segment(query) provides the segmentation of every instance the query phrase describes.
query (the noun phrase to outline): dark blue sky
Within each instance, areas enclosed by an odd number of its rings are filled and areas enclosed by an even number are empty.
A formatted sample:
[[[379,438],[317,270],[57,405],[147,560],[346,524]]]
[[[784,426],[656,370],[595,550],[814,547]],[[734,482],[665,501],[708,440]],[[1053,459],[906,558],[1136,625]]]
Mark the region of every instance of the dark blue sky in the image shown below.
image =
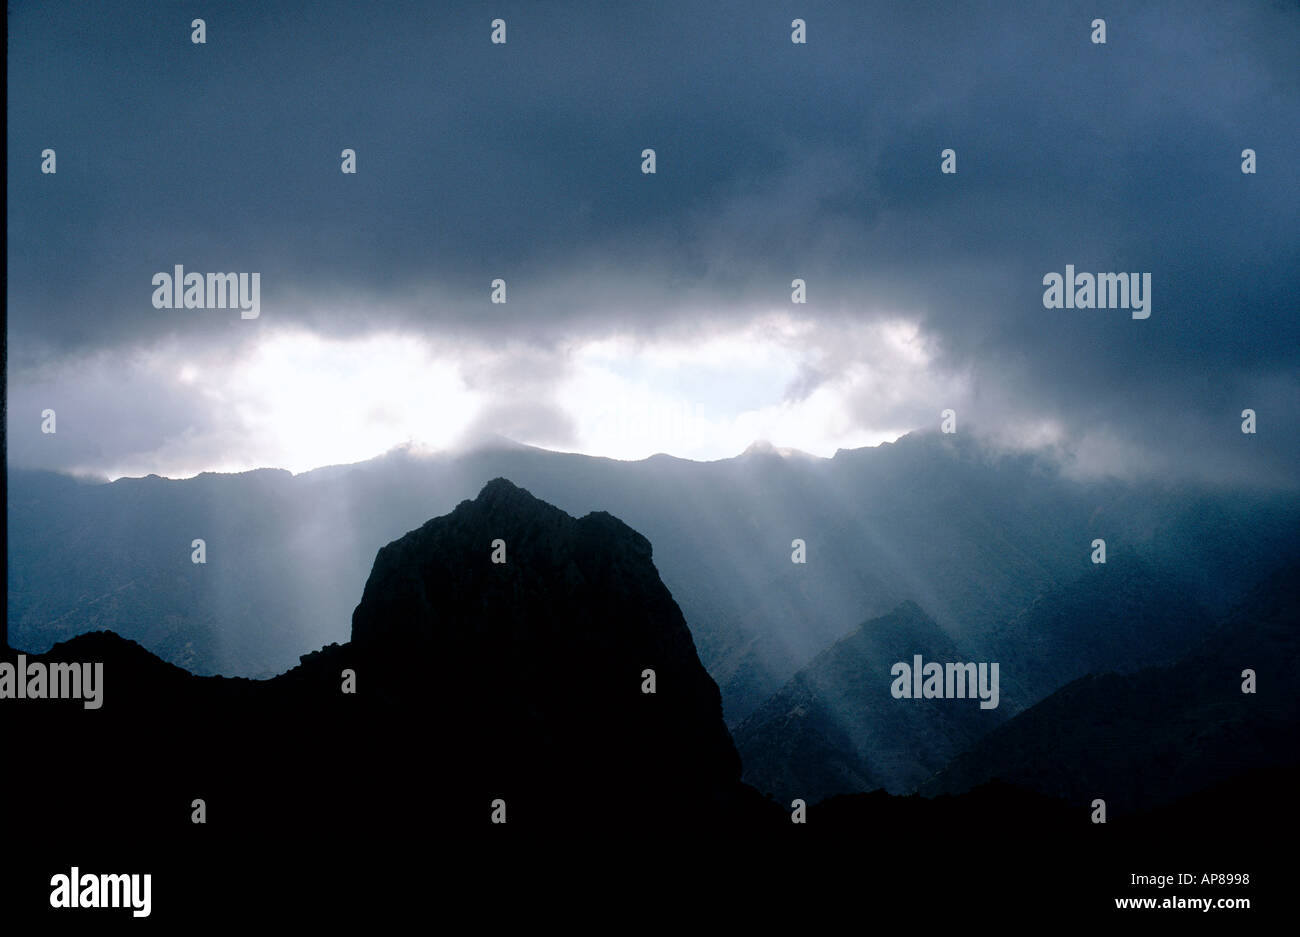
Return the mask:
[[[750,434],[823,452],[938,423],[940,409],[956,407],[961,427],[1019,445],[1054,444],[1088,470],[1180,472],[1252,483],[1300,478],[1297,296],[1300,7],[1293,3],[979,4],[496,2],[428,4],[11,4],[9,26],[9,446],[13,463],[84,470],[165,472],[364,456],[411,437],[442,445],[470,432],[499,431],[537,444],[624,456],[582,401],[612,393],[659,408],[687,404],[723,450]],[[193,271],[260,271],[262,316],[152,308],[150,277],[178,263]],[[1044,310],[1042,276],[1065,268],[1152,273],[1152,317],[1135,322],[1122,310]],[[357,441],[350,450],[314,448],[307,427],[286,444],[284,422],[303,424],[314,378],[331,366],[359,403],[355,414],[335,402],[322,426]],[[438,400],[410,401],[373,373],[438,372]],[[405,341],[428,351],[424,362],[385,363]],[[459,418],[419,426],[418,406],[456,410]],[[59,411],[57,438],[38,432],[43,407]],[[508,280],[508,304],[487,302],[492,278]],[[791,278],[808,281],[808,305],[790,305]],[[1239,412],[1257,409],[1259,435],[1242,436]],[[507,45],[488,42],[493,17],[507,20]],[[342,148],[357,150],[358,174],[339,173]],[[640,174],[642,148],[656,148],[658,174]],[[57,175],[38,171],[44,147],[58,151]],[[956,149],[958,174],[939,174],[943,148]],[[1093,17],[1107,19],[1107,44],[1089,42]],[[207,44],[191,44],[189,21],[206,19]],[[807,45],[789,42],[794,17],[807,20]],[[1258,174],[1239,171],[1245,147],[1258,152]],[[309,336],[334,345],[294,358]],[[719,456],[696,439],[676,454]],[[274,373],[301,392],[279,400]]]

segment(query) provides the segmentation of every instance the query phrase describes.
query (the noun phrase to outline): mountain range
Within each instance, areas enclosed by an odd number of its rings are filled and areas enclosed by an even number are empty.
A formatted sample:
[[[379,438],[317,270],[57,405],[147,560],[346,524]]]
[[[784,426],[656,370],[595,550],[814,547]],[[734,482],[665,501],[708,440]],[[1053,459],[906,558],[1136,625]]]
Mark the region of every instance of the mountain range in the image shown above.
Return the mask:
[[[495,477],[507,477],[573,515],[607,510],[643,533],[656,546],[656,566],[687,619],[703,662],[721,688],[726,721],[735,727],[812,659],[863,622],[910,600],[925,610],[951,639],[987,656],[1019,639],[1010,623],[1045,595],[1096,572],[1089,559],[1093,538],[1107,540],[1107,575],[1142,562],[1211,618],[1222,614],[1283,557],[1300,554],[1300,498],[1295,493],[1215,490],[1153,482],[1075,481],[1044,455],[996,453],[973,438],[918,433],[873,449],[843,450],[828,460],[758,448],[734,459],[702,463],[662,456],[626,463],[497,442],[464,454],[422,457],[401,450],[368,462],[293,475],[276,469],[174,480],[151,476],[94,484],[51,473],[9,469],[9,604],[10,642],[37,652],[86,630],[111,629],[197,674],[264,677],[285,671],[310,649],[346,639],[352,611],[377,552],[418,518],[446,512]],[[1087,667],[1125,666],[1128,648],[1097,641]],[[192,541],[205,540],[206,564],[191,563]],[[1068,667],[1034,692],[1047,692],[1073,674]],[[790,562],[796,538],[806,543],[806,563]]]
[[[349,639],[308,653],[284,673],[267,679],[194,675],[112,631],[82,633],[29,660],[103,663],[102,708],[87,711],[78,700],[6,700],[4,745],[17,758],[0,780],[10,842],[29,844],[24,895],[41,892],[48,866],[74,857],[141,855],[173,903],[212,901],[212,879],[287,883],[304,870],[356,859],[391,879],[397,844],[463,864],[439,881],[491,893],[494,871],[517,861],[526,880],[563,886],[568,865],[555,863],[555,844],[581,844],[625,874],[659,876],[693,867],[693,881],[741,889],[764,863],[830,882],[885,862],[871,877],[898,895],[920,893],[915,876],[957,862],[975,864],[951,882],[954,893],[1013,874],[1026,908],[1047,895],[1124,889],[1114,870],[1211,861],[1263,828],[1294,831],[1300,604],[1300,566],[1293,562],[1268,577],[1175,663],[1077,678],[1036,703],[1022,682],[998,709],[982,710],[973,699],[898,699],[888,692],[888,661],[921,647],[930,660],[968,653],[914,601],[871,619],[815,657],[730,735],[719,689],[704,667],[684,615],[659,575],[651,541],[607,512],[575,518],[500,477],[451,510],[380,548],[353,614]],[[1077,582],[1014,620],[1061,623],[1061,611],[1080,608]],[[1156,627],[1154,640],[1130,644],[1163,659],[1173,648]],[[1241,693],[1243,667],[1257,671],[1258,693]],[[1090,822],[1098,796],[1109,802],[1107,825]],[[892,778],[926,796],[888,794]]]
[[[1081,676],[1174,664],[1280,563],[1300,554],[1300,503],[1287,492],[1239,492],[1133,482],[1072,480],[1044,456],[998,454],[973,441],[933,433],[823,459],[756,446],[737,459],[701,464],[662,456],[630,463],[549,452],[500,442],[460,456],[420,457],[399,450],[379,460],[296,475],[272,470],[174,480],[153,477],[94,484],[48,473],[9,470],[9,641],[32,653],[91,630],[110,630],[201,676],[289,676],[302,655],[356,637],[357,595],[377,604],[394,599],[369,585],[412,518],[448,510],[477,477],[513,477],[571,514],[623,517],[655,546],[652,567],[679,609],[698,658],[721,692],[723,718],[734,734],[748,784],[784,803],[883,788],[898,795],[916,790],[987,733]],[[888,696],[891,665],[917,654],[927,660],[998,662],[1001,675],[1000,705],[988,711],[969,701],[899,701]],[[479,588],[473,567],[449,566],[440,586],[449,596]],[[1092,540],[1106,539],[1107,563],[1090,562]],[[195,537],[206,543],[206,564],[190,562]],[[794,540],[805,541],[806,563],[791,562]],[[495,536],[483,529],[476,550],[485,557]]]

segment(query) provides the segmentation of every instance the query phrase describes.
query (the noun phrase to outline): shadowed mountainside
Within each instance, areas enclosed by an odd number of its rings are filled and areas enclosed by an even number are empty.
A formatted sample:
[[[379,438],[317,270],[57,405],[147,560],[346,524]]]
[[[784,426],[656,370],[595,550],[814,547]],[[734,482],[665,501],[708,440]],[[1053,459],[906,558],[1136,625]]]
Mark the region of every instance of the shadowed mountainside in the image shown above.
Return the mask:
[[[1140,810],[1167,803],[1250,771],[1294,763],[1300,720],[1300,564],[1292,563],[1272,575],[1196,649],[1171,666],[1148,668],[1133,673],[1092,675],[1077,679],[990,733],[923,787],[923,794],[962,792],[996,778],[1071,801],[1104,797],[1110,810]],[[1243,693],[1243,670],[1255,671],[1256,693]]]
[[[894,793],[910,793],[986,733],[1056,689],[1083,674],[1113,669],[1125,672],[1172,661],[1211,630],[1209,618],[1178,582],[1135,556],[1118,563],[1095,566],[1078,579],[1050,590],[984,642],[977,642],[988,657],[955,643],[915,605],[907,602],[889,615],[869,621],[815,658],[734,731],[748,783],[783,800],[800,795],[810,800],[882,787]],[[990,711],[964,700],[894,700],[889,693],[892,664],[911,661],[917,653],[927,662],[999,662],[999,703]]]
[[[914,654],[921,654],[926,662],[971,661],[915,603],[905,603],[889,614],[863,623],[858,630],[819,655],[739,726],[734,734],[745,765],[745,781],[783,801],[799,796],[811,803],[833,795],[884,788],[894,793],[908,793],[1017,708],[1001,681],[999,706],[981,710],[978,699],[947,700],[893,699],[891,667],[900,660],[912,665]]]

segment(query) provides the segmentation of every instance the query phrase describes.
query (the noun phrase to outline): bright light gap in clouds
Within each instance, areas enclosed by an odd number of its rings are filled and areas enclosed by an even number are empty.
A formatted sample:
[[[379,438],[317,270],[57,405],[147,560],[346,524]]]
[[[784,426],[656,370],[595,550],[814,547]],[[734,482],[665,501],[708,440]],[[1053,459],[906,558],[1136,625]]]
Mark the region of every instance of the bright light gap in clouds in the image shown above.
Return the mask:
[[[587,340],[553,352],[559,366],[539,368],[536,348],[440,344],[424,336],[390,332],[337,340],[299,329],[273,330],[233,362],[160,347],[139,351],[124,394],[122,365],[104,356],[82,360],[25,385],[24,393],[57,400],[78,392],[99,401],[98,419],[126,419],[112,410],[121,399],[167,401],[181,417],[157,431],[146,426],[122,453],[82,453],[80,470],[115,477],[154,474],[175,477],[276,466],[298,473],[323,466],[364,461],[400,445],[422,452],[456,449],[494,432],[542,447],[631,461],[661,452],[696,461],[730,458],[758,440],[828,458],[837,450],[890,442],[911,428],[890,415],[905,402],[934,391],[928,354],[916,324],[898,318],[851,324],[817,324],[781,312],[757,314],[745,324],[649,340],[630,334]],[[492,425],[492,414],[541,404],[560,413],[559,427],[533,435]],[[140,425],[152,418],[147,407],[134,417]]]

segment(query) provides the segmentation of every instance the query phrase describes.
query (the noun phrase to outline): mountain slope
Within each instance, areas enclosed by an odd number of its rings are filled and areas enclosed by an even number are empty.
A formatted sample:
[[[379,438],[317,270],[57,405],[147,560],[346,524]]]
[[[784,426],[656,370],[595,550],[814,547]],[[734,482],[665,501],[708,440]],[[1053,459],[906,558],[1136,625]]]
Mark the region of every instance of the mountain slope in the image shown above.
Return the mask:
[[[1296,763],[1295,740],[1300,729],[1300,564],[1292,564],[1271,576],[1209,637],[1174,665],[1122,675],[1087,676],[1074,681],[989,734],[924,786],[923,792],[933,794],[965,791],[995,777],[1077,803],[1103,797],[1111,811],[1135,810],[1163,804],[1251,770]],[[1243,671],[1250,668],[1257,674],[1257,693],[1242,693]]]
[[[981,654],[961,649],[916,608],[908,604],[886,618],[870,622],[816,658],[735,731],[749,783],[785,798],[802,791],[813,798],[883,788],[896,793],[910,792],[993,727],[1086,672],[1129,671],[1174,661],[1207,635],[1211,620],[1178,581],[1135,556],[1090,568],[1076,580],[1049,589],[1028,608],[977,644]],[[895,661],[911,662],[916,652],[927,661],[998,661],[1001,698],[997,710],[972,714],[944,700],[905,701],[900,709],[879,694]]]
[[[737,728],[735,738],[743,760],[745,781],[783,801],[798,796],[811,803],[833,795],[882,787],[894,793],[908,793],[1017,708],[1002,684],[998,708],[981,709],[977,699],[895,699],[891,694],[891,666],[900,661],[912,666],[914,655],[943,663],[975,660],[959,649],[915,603],[905,603],[889,614],[869,621],[817,657]]]
[[[1175,576],[1136,555],[1087,569],[1078,579],[1055,587],[990,635],[987,645],[994,659],[1006,662],[1004,668],[1017,683],[1026,702],[1035,702],[1082,675],[1112,671],[1127,673],[1146,667],[1174,662],[1206,637],[1214,621]]]

